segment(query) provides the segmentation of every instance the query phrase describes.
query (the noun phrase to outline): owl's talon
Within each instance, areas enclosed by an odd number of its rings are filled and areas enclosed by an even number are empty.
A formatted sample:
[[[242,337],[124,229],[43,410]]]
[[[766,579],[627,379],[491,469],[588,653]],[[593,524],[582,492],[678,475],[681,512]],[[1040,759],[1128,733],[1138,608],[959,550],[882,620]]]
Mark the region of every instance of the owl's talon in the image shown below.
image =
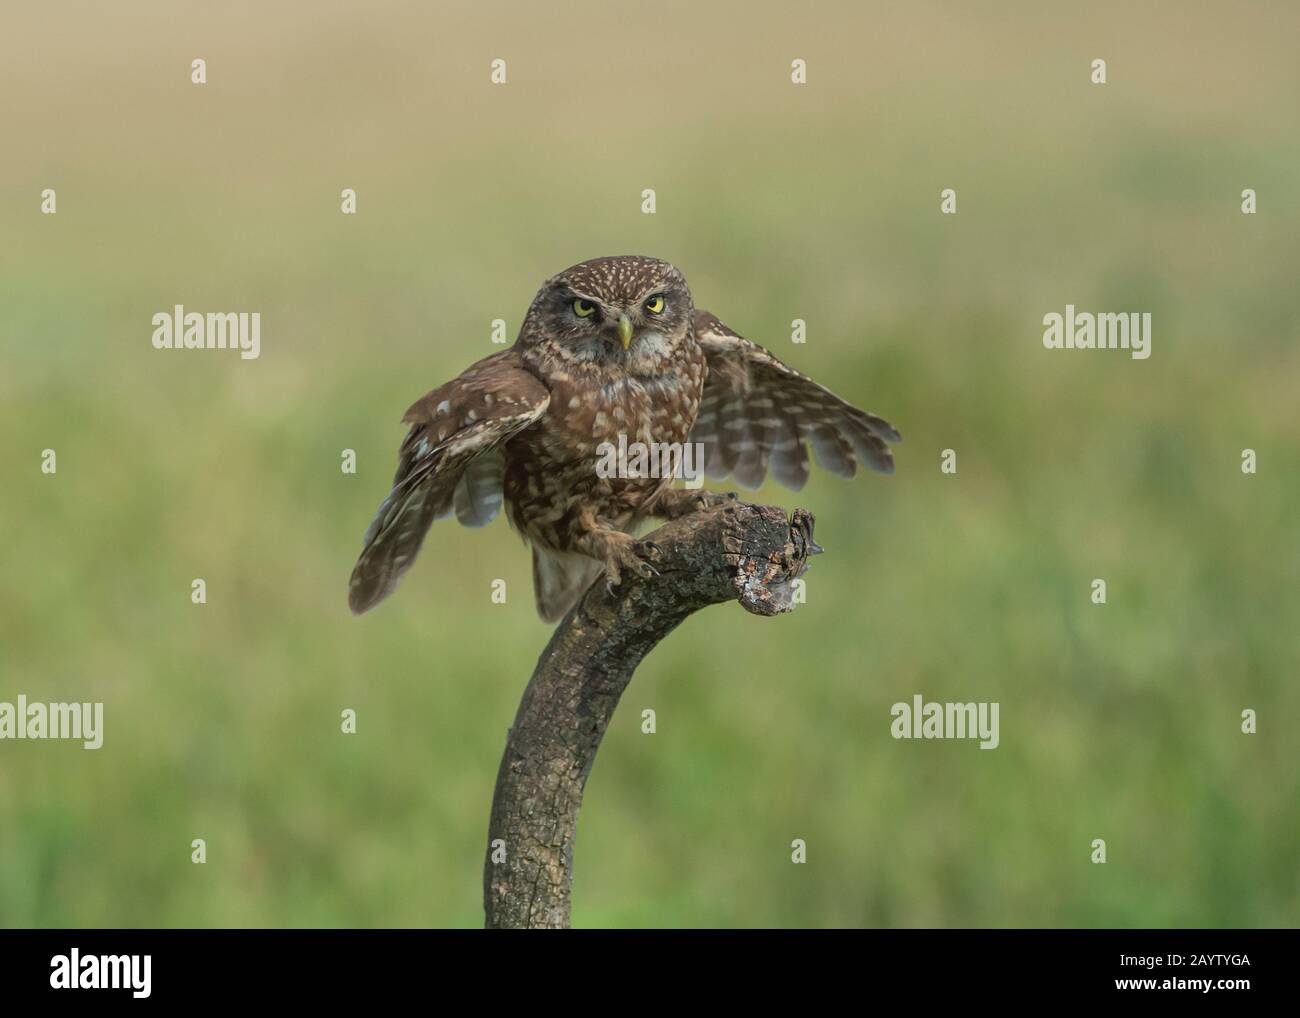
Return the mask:
[[[648,540],[644,540],[637,543],[634,550],[644,559],[659,560],[663,555],[663,549],[655,542]]]
[[[653,541],[635,541],[628,535],[620,534],[606,550],[605,561],[606,591],[611,597],[618,598],[626,592],[626,587],[622,582],[624,575],[631,574],[646,579],[657,578],[661,573],[648,561],[663,556],[662,548]]]

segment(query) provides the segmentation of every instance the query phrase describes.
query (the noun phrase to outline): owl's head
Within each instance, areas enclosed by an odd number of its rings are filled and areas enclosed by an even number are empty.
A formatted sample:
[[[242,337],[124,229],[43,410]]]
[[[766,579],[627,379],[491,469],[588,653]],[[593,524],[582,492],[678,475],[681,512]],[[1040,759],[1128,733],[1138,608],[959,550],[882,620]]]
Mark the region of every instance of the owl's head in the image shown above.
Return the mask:
[[[613,364],[632,370],[652,371],[660,364],[673,359],[690,332],[694,310],[691,295],[682,273],[668,262],[643,256],[618,256],[588,260],[565,270],[543,284],[525,320],[520,342],[526,346],[546,346],[552,354],[569,363]]]

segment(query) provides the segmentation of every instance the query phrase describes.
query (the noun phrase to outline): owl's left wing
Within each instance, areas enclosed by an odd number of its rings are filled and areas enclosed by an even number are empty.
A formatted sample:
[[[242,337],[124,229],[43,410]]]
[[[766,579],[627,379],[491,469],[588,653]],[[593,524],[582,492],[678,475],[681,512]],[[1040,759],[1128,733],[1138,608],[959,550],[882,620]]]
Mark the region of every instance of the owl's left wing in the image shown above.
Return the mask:
[[[893,473],[893,457],[887,443],[901,442],[901,434],[885,420],[847,403],[821,385],[787,365],[763,347],[741,337],[708,312],[700,310],[695,315],[696,340],[707,356],[708,374],[696,423],[689,440],[704,444],[706,476],[717,480],[734,475],[737,484],[750,489],[760,487],[770,467],[774,479],[793,490],[801,489],[811,473],[806,445],[811,444],[821,466],[843,477],[853,477],[858,461],[882,473]]]

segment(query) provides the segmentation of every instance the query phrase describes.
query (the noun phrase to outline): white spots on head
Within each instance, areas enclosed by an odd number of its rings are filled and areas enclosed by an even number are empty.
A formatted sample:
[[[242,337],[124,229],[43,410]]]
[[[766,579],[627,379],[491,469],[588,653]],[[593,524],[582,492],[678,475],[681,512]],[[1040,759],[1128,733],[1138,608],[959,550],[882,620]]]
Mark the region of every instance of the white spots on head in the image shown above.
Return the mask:
[[[435,412],[439,415],[447,413],[450,409],[450,400],[444,400],[437,405]]]

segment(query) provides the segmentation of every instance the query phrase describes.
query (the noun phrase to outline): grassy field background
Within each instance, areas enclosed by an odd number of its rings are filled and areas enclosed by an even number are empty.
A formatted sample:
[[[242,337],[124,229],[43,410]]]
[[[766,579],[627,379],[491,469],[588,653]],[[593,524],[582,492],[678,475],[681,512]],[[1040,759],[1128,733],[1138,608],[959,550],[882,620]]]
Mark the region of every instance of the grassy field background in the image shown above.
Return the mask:
[[[388,487],[407,403],[485,354],[494,317],[515,328],[543,278],[597,254],[653,253],[682,267],[701,306],[903,430],[896,477],[817,475],[801,494],[765,487],[754,500],[813,509],[825,548],[795,615],[764,621],[725,605],[695,616],[645,661],[616,716],[589,783],[576,846],[575,926],[1295,925],[1300,917],[1300,775],[1297,771],[1300,457],[1298,9],[1286,4],[1133,5],[764,3],[326,3],[47,4],[4,13],[0,62],[0,697],[105,702],[105,746],[0,742],[0,925],[479,925],[488,806],[507,727],[548,630],[533,614],[527,554],[502,520],[482,532],[439,524],[396,598],[359,621],[347,615],[345,583],[371,512]],[[193,310],[262,312],[262,358],[152,350],[150,316],[178,302]],[[1153,356],[1043,350],[1041,318],[1065,305],[1153,313]],[[1001,746],[892,740],[889,708],[914,696],[1001,702]],[[509,84],[489,85],[489,61],[507,59]],[[342,188],[357,189],[359,215],[339,214]],[[789,83],[791,59],[808,60],[808,85]],[[1089,603],[1092,578],[1108,580],[1109,604]],[[958,190],[958,215],[938,213],[944,187]],[[1093,58],[1108,60],[1108,85],[1088,82]],[[209,604],[190,604],[192,578],[207,580]],[[789,343],[791,319],[808,321],[807,345]],[[1242,709],[1258,711],[1259,734],[1240,734]],[[358,450],[358,475],[340,473],[342,449]],[[941,449],[957,450],[958,474],[940,474]],[[807,840],[808,864],[790,864],[791,839]],[[207,59],[208,84],[189,83],[193,58]],[[1258,190],[1259,214],[1240,214],[1245,187]],[[643,708],[658,711],[658,734],[640,734]],[[1105,838],[1109,862],[1089,864],[1092,839]],[[346,707],[360,716],[355,737],[338,731]],[[57,215],[39,213],[45,187],[57,189]],[[639,213],[645,187],[657,189],[657,215]],[[1240,472],[1245,447],[1258,450],[1258,475]],[[508,603],[490,603],[492,579],[507,580]],[[57,475],[39,471],[44,448],[58,451]],[[209,862],[190,863],[190,840],[202,837]]]

